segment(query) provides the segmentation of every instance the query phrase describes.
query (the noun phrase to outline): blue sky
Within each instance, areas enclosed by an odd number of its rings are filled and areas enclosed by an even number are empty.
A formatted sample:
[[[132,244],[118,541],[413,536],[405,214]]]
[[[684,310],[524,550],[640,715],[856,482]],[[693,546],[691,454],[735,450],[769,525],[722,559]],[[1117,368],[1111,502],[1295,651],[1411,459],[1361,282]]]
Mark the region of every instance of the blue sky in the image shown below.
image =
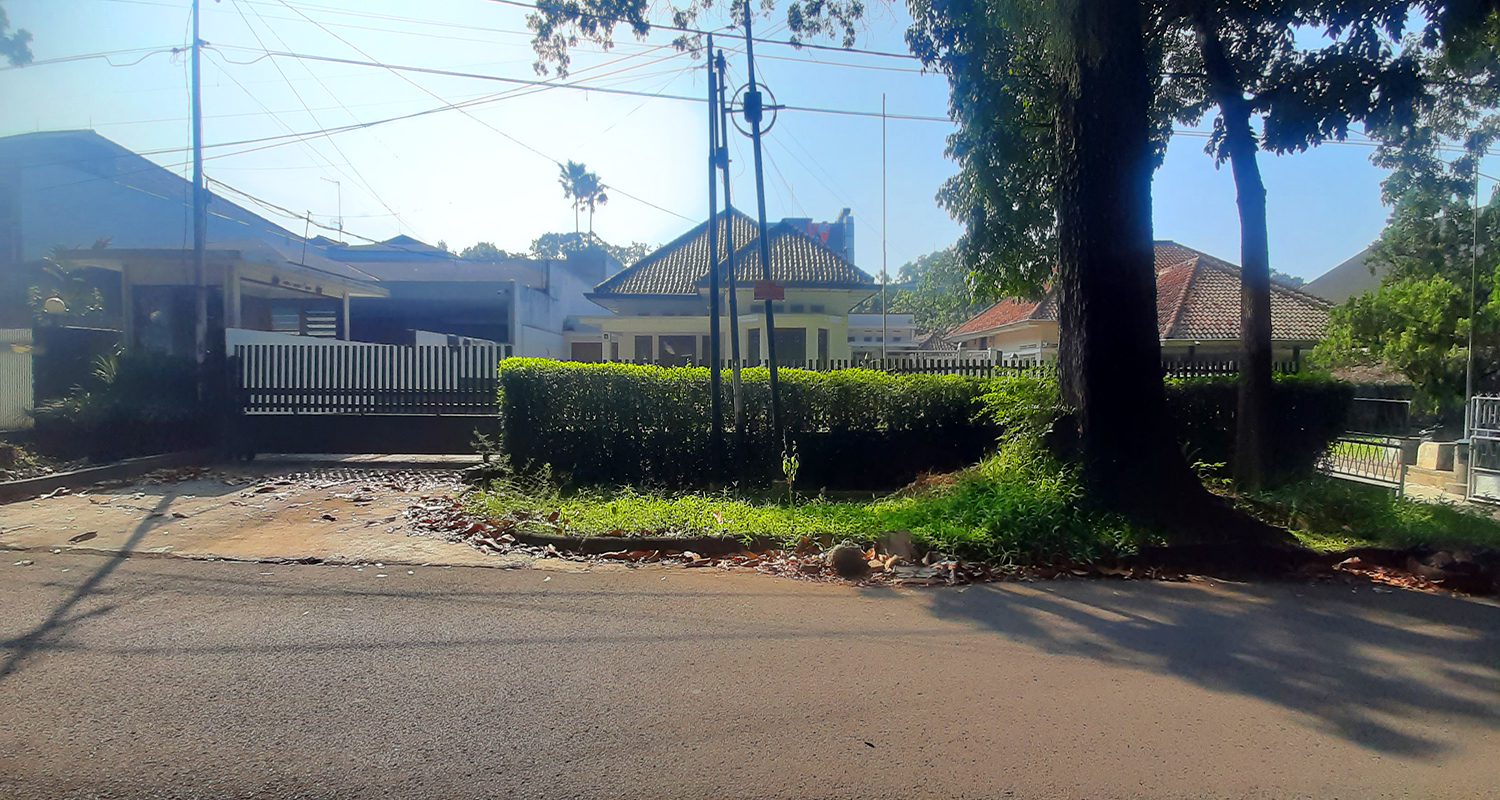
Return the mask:
[[[609,242],[666,242],[706,215],[706,108],[700,103],[564,89],[540,91],[479,79],[392,72],[378,68],[262,56],[266,49],[380,62],[536,80],[523,9],[480,0],[204,0],[203,39],[212,45],[203,65],[205,138],[208,145],[377,120],[507,91],[513,95],[460,113],[453,110],[311,141],[226,156],[240,148],[209,149],[208,176],[328,225],[338,216],[340,192],[346,231],[379,240],[401,233],[460,247],[483,239],[517,251],[543,232],[573,229],[573,213],[557,185],[555,159],[583,161],[617,191],[595,217],[595,230]],[[0,91],[6,110],[0,133],[91,127],[137,152],[188,147],[186,56],[145,52],[0,71]],[[881,147],[879,119],[786,111],[766,139],[768,214],[832,219],[846,205],[856,213],[858,265],[875,274],[880,268]],[[1378,235],[1386,216],[1368,146],[1329,145],[1307,154],[1261,158],[1269,195],[1273,268],[1311,278],[1360,250]],[[946,83],[941,76],[919,74],[910,60],[764,46],[756,47],[761,76],[782,104],[878,113],[883,92],[892,114],[946,117]],[[30,29],[37,61],[109,51],[182,45],[187,41],[188,0],[4,0],[13,26]],[[955,240],[959,230],[932,198],[953,167],[941,154],[948,123],[892,120],[886,130],[889,268]],[[1232,178],[1202,153],[1202,138],[1177,137],[1154,184],[1156,234],[1237,262],[1238,227]],[[701,97],[705,89],[701,62],[667,48],[665,32],[640,43],[622,30],[619,45],[608,53],[581,46],[575,54],[571,80],[641,92]],[[903,7],[874,4],[859,47],[902,52],[907,18]],[[747,139],[735,136],[736,204],[751,211],[754,191]],[[757,36],[785,38],[784,26],[770,19],[757,24]],[[184,173],[181,151],[151,156],[159,163]],[[745,79],[743,54],[730,54],[733,83]],[[299,233],[304,223],[250,205]]]

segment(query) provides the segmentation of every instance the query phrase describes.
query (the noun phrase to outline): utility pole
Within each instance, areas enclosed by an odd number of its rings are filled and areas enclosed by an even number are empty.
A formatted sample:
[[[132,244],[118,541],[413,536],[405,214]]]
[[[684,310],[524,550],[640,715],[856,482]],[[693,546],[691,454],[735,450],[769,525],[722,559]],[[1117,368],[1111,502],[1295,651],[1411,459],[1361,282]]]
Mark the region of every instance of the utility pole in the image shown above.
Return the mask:
[[[757,88],[753,49],[752,18],[752,4],[746,1],[744,13],[748,80],[748,87],[744,97],[744,115],[751,128],[758,211],[758,240],[763,282],[769,287],[772,280],[766,214],[765,192],[762,159],[761,124],[763,113],[762,95]],[[769,370],[769,385],[771,397],[771,422],[773,441],[779,442],[782,437],[778,373],[776,355],[773,299],[767,295],[764,302],[766,351]]]
[[[206,399],[207,389],[206,368],[207,346],[207,295],[205,270],[207,225],[207,198],[203,171],[202,138],[201,77],[200,0],[192,1],[191,99],[191,129],[193,172],[193,227],[195,299],[195,356],[198,368],[198,395],[200,402]]]
[[[717,186],[716,178],[719,142],[716,75],[713,60],[713,38],[711,33],[707,35],[708,111],[709,132],[708,163],[709,214],[708,231],[709,240],[710,326],[710,388],[711,440],[710,447],[712,476],[715,481],[722,473],[723,462],[721,400],[721,383],[720,304],[718,241]]]
[[[725,237],[728,265],[726,283],[731,344],[731,385],[735,423],[735,456],[737,463],[742,463],[745,431],[745,419],[741,381],[741,355],[738,316],[736,265],[734,260],[736,252],[733,228],[733,208],[727,143],[729,126],[727,100],[727,65],[722,50],[717,55],[719,129],[722,133],[717,157],[723,180],[725,219]]]
[[[1476,313],[1477,283],[1477,259],[1479,243],[1481,172],[1484,156],[1488,154],[1486,148],[1476,154],[1474,186],[1475,191],[1471,255],[1470,313],[1467,347],[1464,416],[1464,441],[1469,442],[1471,434],[1471,409],[1474,392],[1474,331],[1477,321]]]
[[[886,95],[882,92],[881,131],[882,154],[881,169],[882,191],[882,216],[881,233],[882,255],[881,286],[881,304],[882,326],[881,347],[883,368],[889,369],[887,343],[889,334],[887,320],[887,292],[886,285],[888,281],[886,237],[887,217],[886,146]]]

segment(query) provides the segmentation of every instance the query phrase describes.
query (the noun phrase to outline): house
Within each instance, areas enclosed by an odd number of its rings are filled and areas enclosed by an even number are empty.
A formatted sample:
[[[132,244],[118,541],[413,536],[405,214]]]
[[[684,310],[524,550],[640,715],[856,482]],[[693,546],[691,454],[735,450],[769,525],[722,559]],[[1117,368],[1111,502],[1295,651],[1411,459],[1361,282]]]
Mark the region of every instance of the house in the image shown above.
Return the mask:
[[[1366,248],[1359,253],[1329,270],[1302,287],[1304,291],[1340,305],[1352,297],[1377,289],[1390,269],[1388,265],[1371,262],[1371,248]]]
[[[571,358],[586,361],[608,360],[645,361],[674,365],[703,362],[709,355],[711,320],[709,316],[709,225],[706,221],[629,267],[598,284],[586,297],[611,313],[579,319],[580,330],[568,334]],[[853,264],[853,220],[846,210],[836,223],[813,223],[803,219],[784,219],[767,230],[771,279],[784,290],[784,297],[773,302],[777,361],[788,363],[850,359],[849,311],[878,290],[872,278]],[[727,288],[731,268],[735,283],[741,358],[756,363],[764,360],[764,302],[754,300],[755,284],[763,279],[757,223],[737,210],[719,218],[717,228],[721,287]],[[721,310],[722,356],[731,357],[727,299]]]
[[[853,357],[881,357],[883,353],[887,355],[918,350],[919,344],[919,334],[912,314],[850,314],[848,320],[848,331],[847,340]]]
[[[1239,267],[1171,241],[1155,242],[1158,326],[1164,360],[1190,362],[1235,358],[1240,350],[1240,292]],[[964,350],[985,349],[1005,360],[1041,361],[1056,358],[1058,339],[1057,292],[1051,289],[1038,300],[1005,299],[992,305],[951,332],[946,338]],[[1329,301],[1304,291],[1273,282],[1271,295],[1273,359],[1293,362],[1322,338],[1328,322]]]
[[[487,340],[511,347],[516,354],[566,357],[564,335],[578,316],[604,313],[583,296],[619,266],[603,253],[583,253],[563,261],[515,259],[493,265],[467,261],[405,236],[370,245],[345,245],[322,237],[304,238],[211,191],[208,204],[206,275],[211,349],[223,347],[223,330],[244,330],[293,336],[409,344],[435,335]],[[85,320],[61,316],[53,327],[89,326],[91,342],[100,329],[114,329],[123,345],[187,354],[194,351],[196,307],[192,239],[192,183],[185,178],[89,130],[30,133],[0,139],[0,329],[30,325],[33,312],[26,305],[27,268],[52,255],[100,288],[104,309]]]
[[[555,358],[569,357],[565,336],[577,326],[578,317],[603,315],[604,309],[584,298],[593,286],[621,269],[619,263],[601,249],[574,253],[564,260],[515,258],[492,262],[469,261],[405,235],[374,244],[354,245],[327,243],[327,256],[373,277],[389,296],[356,299],[352,307],[352,337],[358,341],[409,345],[437,334],[499,343],[507,355]]]

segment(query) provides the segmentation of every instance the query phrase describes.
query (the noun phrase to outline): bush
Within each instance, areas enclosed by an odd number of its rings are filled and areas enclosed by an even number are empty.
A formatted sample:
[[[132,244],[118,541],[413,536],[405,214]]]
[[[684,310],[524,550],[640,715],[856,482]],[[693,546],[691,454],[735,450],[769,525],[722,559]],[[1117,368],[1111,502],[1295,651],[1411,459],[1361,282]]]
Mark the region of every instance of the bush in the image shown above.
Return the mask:
[[[507,359],[500,366],[500,401],[504,449],[520,469],[549,464],[576,483],[620,483],[682,487],[710,483],[709,369],[694,367],[669,368],[642,365],[561,363],[542,359]],[[836,489],[897,487],[928,471],[951,471],[975,463],[994,445],[999,429],[978,404],[990,383],[974,377],[895,374],[858,369],[827,372],[780,370],[783,425],[800,456],[799,485]],[[774,441],[769,418],[769,374],[765,368],[742,371],[747,433],[744,452],[726,475],[764,484],[780,476],[783,442]],[[733,459],[733,409],[729,376],[725,373],[722,394],[726,457]]]
[[[34,437],[39,447],[53,456],[64,458],[86,457],[100,461],[200,447],[208,440],[208,418],[197,400],[197,365],[193,359],[153,353],[99,356],[87,381],[64,398],[43,404],[35,410],[36,426]]]
[[[1283,480],[1311,472],[1318,457],[1337,436],[1344,432],[1353,397],[1353,385],[1324,376],[1312,375],[1284,375],[1277,378],[1273,394],[1271,474],[1274,479]],[[1198,462],[1233,464],[1237,400],[1237,381],[1232,375],[1168,380],[1167,386],[1168,411],[1190,460]]]

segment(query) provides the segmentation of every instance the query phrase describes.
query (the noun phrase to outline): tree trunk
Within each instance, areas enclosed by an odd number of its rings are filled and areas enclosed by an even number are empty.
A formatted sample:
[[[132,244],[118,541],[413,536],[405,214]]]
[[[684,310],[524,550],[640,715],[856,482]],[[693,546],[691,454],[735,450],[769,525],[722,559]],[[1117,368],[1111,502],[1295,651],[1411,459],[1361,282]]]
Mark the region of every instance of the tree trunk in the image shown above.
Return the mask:
[[[1151,214],[1152,153],[1149,138],[1150,87],[1142,35],[1142,12],[1139,0],[1075,0],[1064,19],[1072,46],[1057,126],[1061,172],[1057,190],[1060,254],[1058,275],[1061,385],[1065,401],[1074,409],[1085,488],[1096,501],[1162,528],[1173,540],[1285,542],[1290,535],[1244,517],[1205,490],[1182,456],[1166,414],[1156,306]]]
[[[1228,58],[1218,31],[1203,10],[1194,17],[1212,92],[1220,108],[1225,132],[1225,143],[1236,185],[1241,234],[1241,344],[1234,472],[1235,481],[1243,489],[1259,489],[1265,484],[1270,464],[1270,429],[1273,391],[1269,260],[1266,193],[1257,161],[1258,145],[1251,127],[1249,103],[1245,99],[1241,81]]]

